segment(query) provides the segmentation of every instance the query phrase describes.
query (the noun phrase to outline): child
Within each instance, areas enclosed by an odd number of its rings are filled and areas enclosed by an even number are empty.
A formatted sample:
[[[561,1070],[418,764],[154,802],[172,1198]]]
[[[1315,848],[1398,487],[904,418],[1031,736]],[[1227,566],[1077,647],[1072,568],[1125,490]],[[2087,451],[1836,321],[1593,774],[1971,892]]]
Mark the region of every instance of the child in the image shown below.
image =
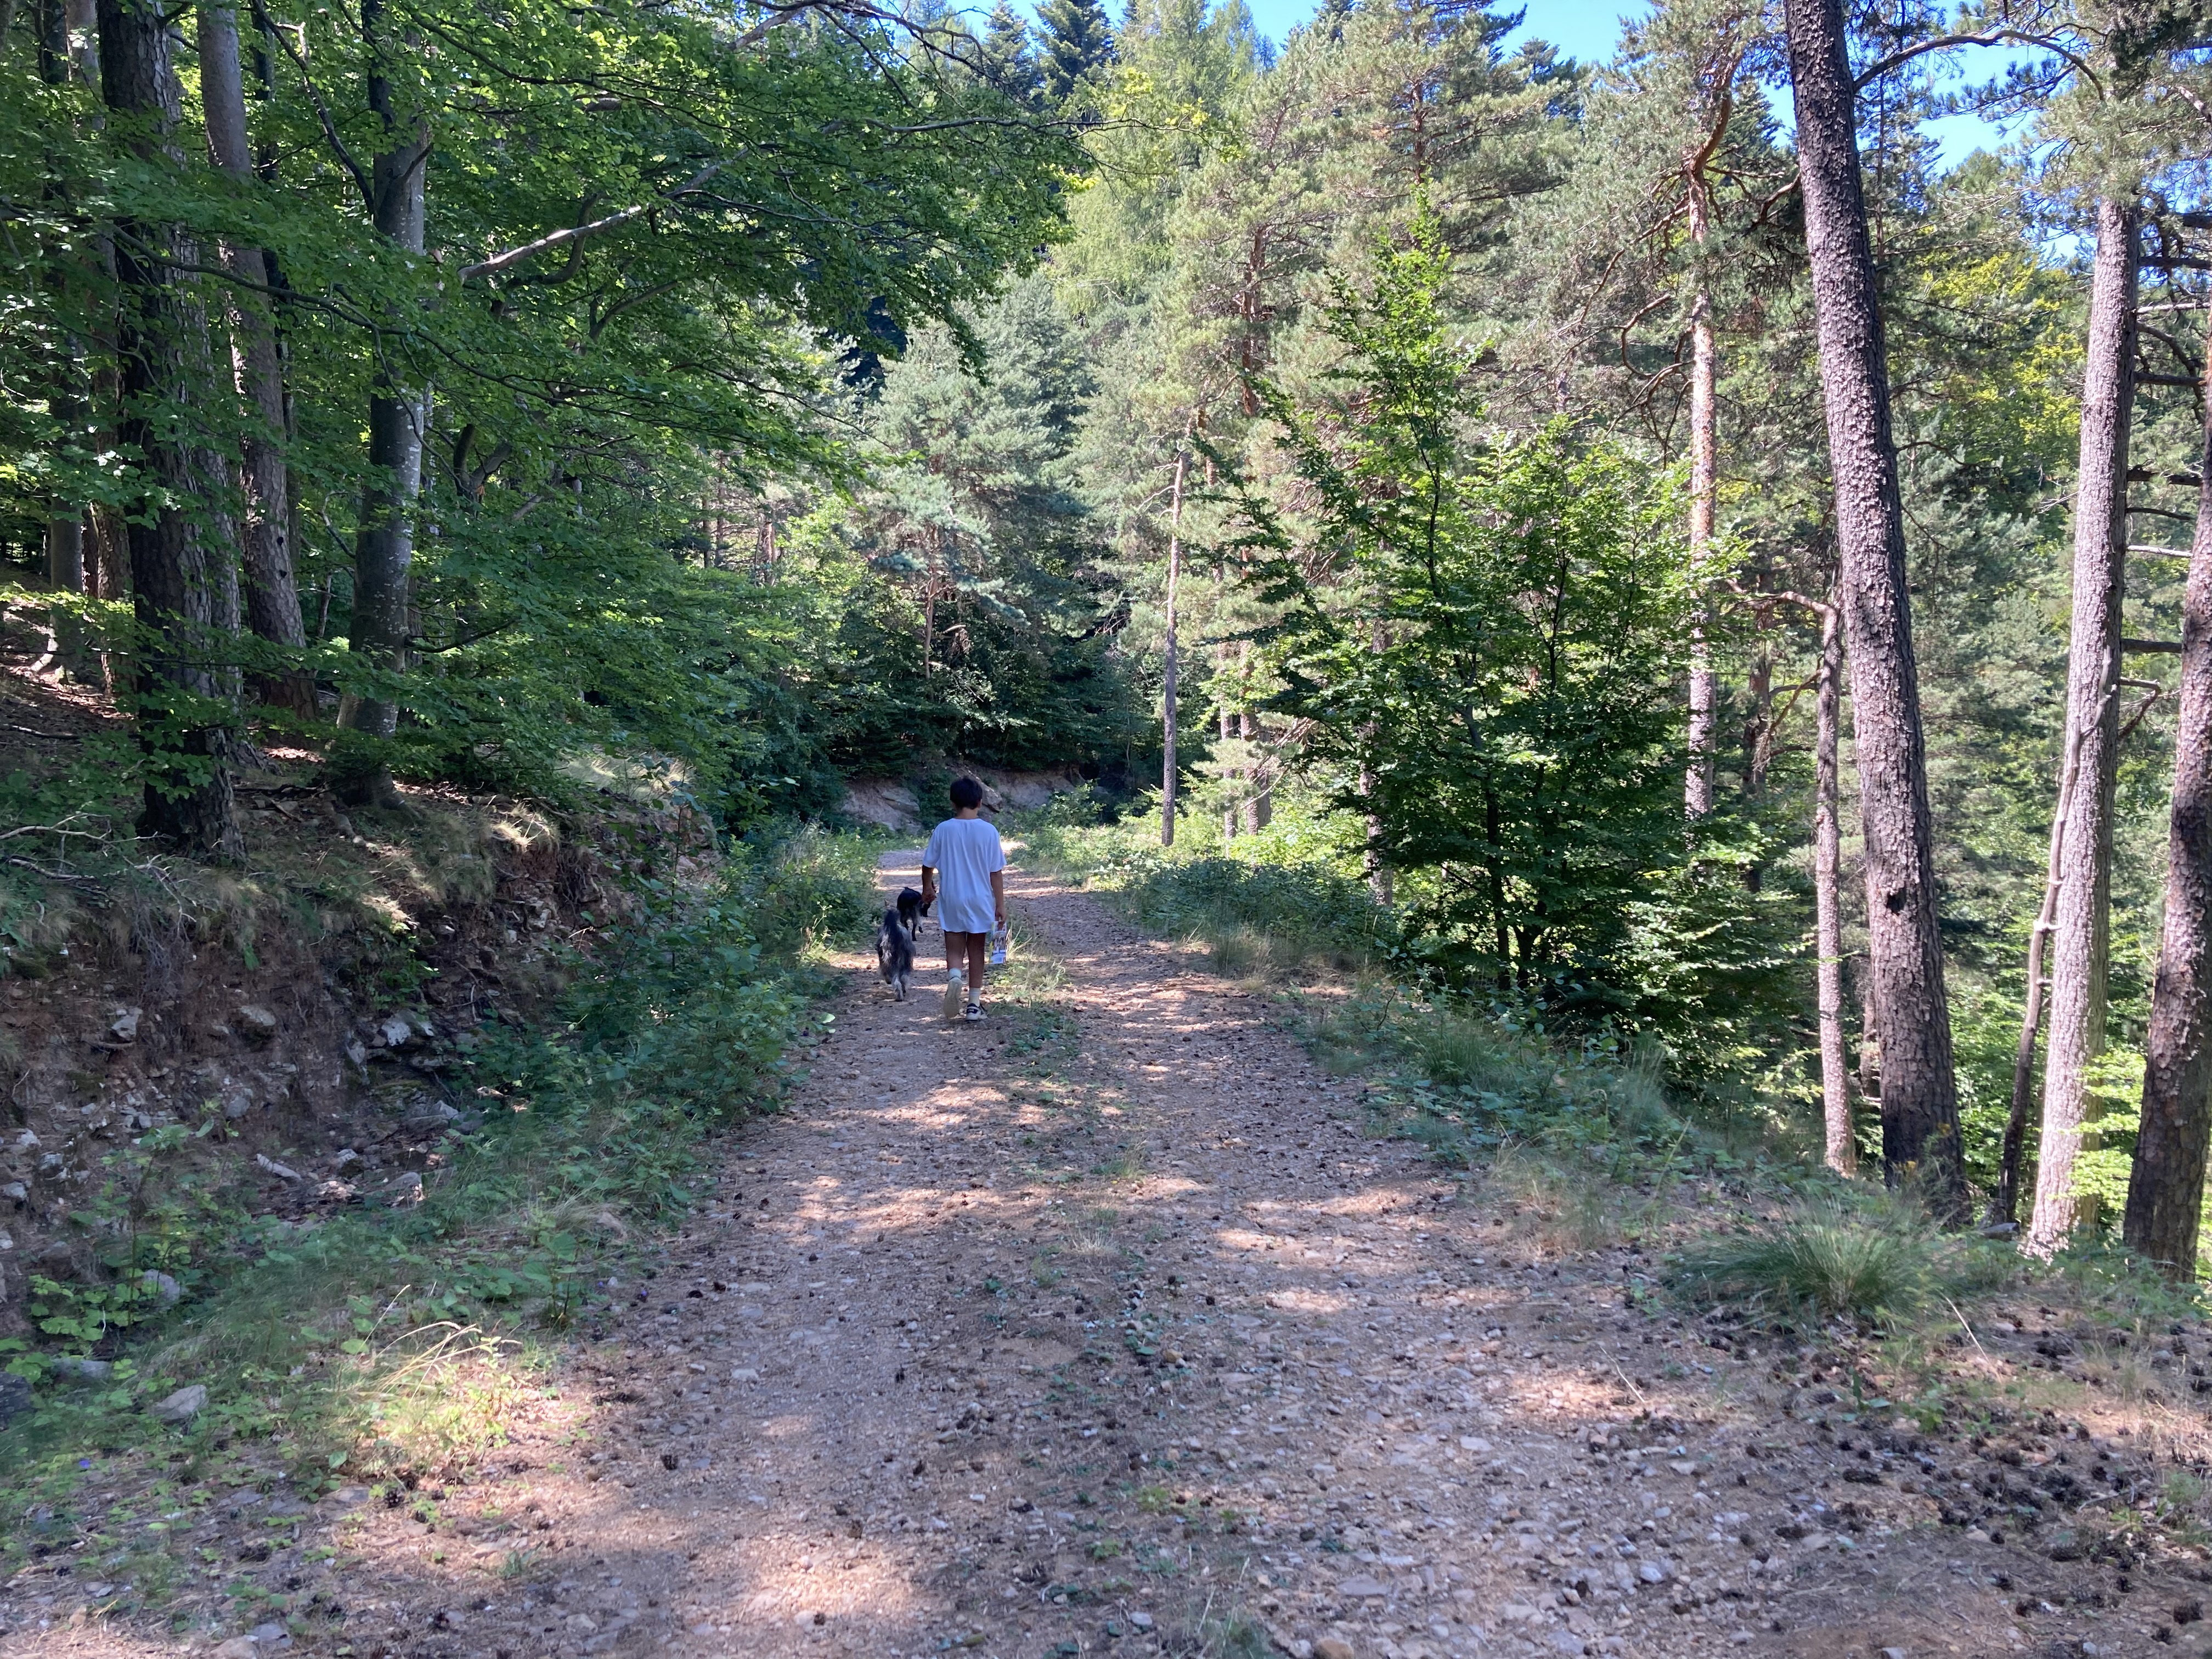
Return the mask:
[[[981,784],[963,776],[952,782],[949,793],[955,816],[937,825],[922,855],[921,890],[925,905],[941,899],[938,917],[944,937],[948,966],[947,1008],[948,1015],[961,988],[964,957],[965,1020],[972,1024],[983,1019],[981,1000],[989,934],[1005,924],[1004,874],[1006,860],[995,827],[977,816],[984,796]]]

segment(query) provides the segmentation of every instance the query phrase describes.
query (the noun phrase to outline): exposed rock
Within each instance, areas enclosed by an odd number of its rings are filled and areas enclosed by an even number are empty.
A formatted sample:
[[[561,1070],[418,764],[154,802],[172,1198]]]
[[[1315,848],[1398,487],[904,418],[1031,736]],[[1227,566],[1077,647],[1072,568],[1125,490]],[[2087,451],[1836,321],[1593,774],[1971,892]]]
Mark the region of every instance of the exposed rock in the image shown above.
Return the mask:
[[[263,1154],[256,1154],[255,1164],[264,1171],[287,1182],[296,1182],[302,1178],[298,1172],[281,1163],[272,1159]]]
[[[912,790],[899,782],[878,780],[856,780],[850,783],[840,809],[847,817],[897,832],[918,831],[922,826],[921,805]]]
[[[240,1006],[235,1012],[236,1028],[249,1038],[257,1041],[265,1041],[277,1035],[278,1021],[272,1011],[258,1003],[249,1003]]]
[[[195,1417],[207,1404],[209,1393],[205,1385],[191,1384],[179,1389],[149,1407],[150,1413],[161,1421],[173,1425],[183,1425]]]
[[[173,1306],[181,1297],[182,1291],[179,1282],[167,1273],[149,1269],[141,1274],[139,1283],[142,1288],[153,1293],[163,1307]]]
[[[75,1356],[60,1356],[49,1361],[50,1370],[58,1376],[67,1377],[81,1382],[94,1382],[106,1380],[112,1375],[113,1368],[112,1362]]]
[[[109,1036],[118,1042],[131,1043],[137,1040],[143,1010],[137,1006],[121,1006],[112,1010],[107,1030]]]

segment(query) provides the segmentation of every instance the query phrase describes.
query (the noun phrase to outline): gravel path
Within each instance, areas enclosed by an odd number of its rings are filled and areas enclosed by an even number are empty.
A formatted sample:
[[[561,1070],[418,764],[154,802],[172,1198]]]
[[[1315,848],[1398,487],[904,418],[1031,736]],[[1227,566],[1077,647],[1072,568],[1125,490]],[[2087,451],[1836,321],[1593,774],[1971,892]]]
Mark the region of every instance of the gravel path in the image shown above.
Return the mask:
[[[2173,1594],[2090,1564],[2063,1566],[1937,1521],[1940,1483],[1982,1473],[1968,1452],[1826,1425],[1818,1395],[1790,1415],[1755,1352],[1717,1352],[1680,1324],[1624,1305],[1635,1251],[1547,1252],[1516,1224],[1510,1196],[1460,1187],[1407,1143],[1369,1138],[1353,1085],[1327,1077],[1279,1026],[1279,1005],[1197,972],[1175,948],[1139,940],[1089,899],[1017,869],[1009,896],[1032,945],[1028,986],[978,1030],[942,1021],[934,963],[913,1000],[894,1005],[864,963],[792,1111],[742,1133],[714,1202],[665,1252],[629,1313],[581,1350],[562,1399],[533,1405],[495,1468],[393,1510],[342,1492],[272,1571],[288,1573],[298,1650],[359,1656],[796,1655],[1289,1654],[1301,1659],[1552,1654],[1841,1656],[2196,1651],[2149,1639]]]

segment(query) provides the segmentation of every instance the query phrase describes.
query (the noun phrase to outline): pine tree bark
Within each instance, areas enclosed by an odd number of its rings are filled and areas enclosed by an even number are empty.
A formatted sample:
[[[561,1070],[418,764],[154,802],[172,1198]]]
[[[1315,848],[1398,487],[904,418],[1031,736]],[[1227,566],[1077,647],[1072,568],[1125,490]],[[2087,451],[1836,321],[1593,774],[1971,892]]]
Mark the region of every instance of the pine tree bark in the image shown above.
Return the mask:
[[[2106,198],[2098,204],[2076,490],[2065,745],[2076,755],[2063,837],[2054,835],[2051,886],[2057,890],[2051,935],[2051,1002],[2035,1200],[2024,1243],[2030,1252],[2047,1255],[2063,1246],[2075,1227],[2093,1220],[2094,1202],[2075,1193],[2075,1168],[2096,1111],[2087,1074],[2105,1046],[2113,799],[2118,769],[2121,612],[2136,325],[2138,217],[2135,204]]]
[[[1690,497],[1688,511],[1688,551],[1692,571],[1701,572],[1715,532],[1717,463],[1717,356],[1710,296],[1701,286],[1694,299],[1691,315],[1692,355],[1690,388]],[[1713,808],[1717,736],[1718,684],[1702,613],[1692,629],[1686,738],[1688,757],[1685,791],[1685,814],[1692,822],[1708,815]],[[1692,179],[1690,198],[1693,239],[1701,247],[1705,239],[1702,180]]]
[[[1844,1030],[1843,937],[1840,896],[1839,741],[1843,660],[1839,610],[1832,605],[1821,612],[1821,639],[1816,690],[1814,840],[1818,1022],[1826,1135],[1825,1161],[1829,1168],[1846,1176],[1856,1172],[1856,1153],[1849,1068]]]
[[[2185,596],[2175,760],[2162,939],[2153,994],[2140,1125],[2122,1229],[2124,1243],[2185,1284],[2194,1278],[2212,1116],[2212,489],[2200,493]],[[2212,422],[2207,422],[2201,465],[2212,470]]]
[[[198,402],[206,380],[206,321],[195,299],[179,288],[175,268],[197,264],[197,250],[174,225],[129,217],[118,221],[113,256],[122,295],[118,330],[124,412],[119,435],[150,486],[127,529],[138,640],[134,659],[136,714],[148,772],[140,829],[204,858],[234,861],[242,855],[232,772],[234,740],[227,696],[230,643],[224,636],[228,550],[203,533],[201,513],[213,500],[203,459],[167,416]],[[98,19],[102,88],[106,106],[125,119],[131,145],[143,158],[179,162],[175,140],[181,105],[164,17],[152,0],[99,0]]]
[[[225,267],[239,281],[229,306],[236,380],[258,422],[241,445],[246,514],[241,542],[246,623],[258,637],[288,650],[304,651],[306,635],[293,562],[288,470],[283,444],[287,425],[286,395],[276,335],[267,304],[274,272],[263,249],[225,244],[221,252]],[[215,164],[242,183],[254,178],[235,10],[223,0],[200,0],[197,9],[203,108],[210,150]],[[262,702],[305,719],[317,713],[313,681],[303,669],[252,675],[252,689]]]
[[[1163,684],[1163,771],[1160,837],[1164,848],[1173,846],[1179,776],[1176,745],[1177,720],[1177,605],[1181,566],[1180,525],[1188,456],[1185,445],[1178,443],[1172,488],[1165,602]]]
[[[349,649],[379,670],[394,673],[406,666],[410,636],[410,573],[428,411],[427,391],[404,383],[397,368],[405,354],[394,341],[384,352],[368,403],[368,459],[373,480],[364,489],[357,539]],[[427,125],[398,110],[385,64],[392,50],[382,0],[364,0],[362,27],[371,54],[367,88],[368,105],[381,121],[386,147],[374,155],[370,170],[371,217],[376,230],[404,253],[419,256],[424,252],[426,222],[425,168],[431,143]],[[333,780],[346,798],[366,804],[396,805],[397,791],[386,763],[371,753]],[[348,697],[341,707],[340,726],[374,738],[389,738],[398,732],[399,706],[374,693]]]
[[[1962,1218],[1966,1192],[1933,866],[1932,829],[1910,617],[1903,520],[1883,335],[1856,143],[1854,92],[1840,0],[1787,0],[1789,48],[1841,564],[1839,592],[1850,679],[1865,852],[1870,963],[1881,1046],[1881,1110],[1885,1176],[1893,1184],[1915,1180],[1939,1213]]]

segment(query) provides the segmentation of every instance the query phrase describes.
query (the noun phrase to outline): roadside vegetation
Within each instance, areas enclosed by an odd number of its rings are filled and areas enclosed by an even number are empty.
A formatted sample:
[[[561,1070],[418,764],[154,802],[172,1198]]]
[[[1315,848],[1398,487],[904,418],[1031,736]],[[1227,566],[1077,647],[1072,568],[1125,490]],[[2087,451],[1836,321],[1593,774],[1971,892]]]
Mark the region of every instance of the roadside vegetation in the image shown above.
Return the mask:
[[[555,1352],[615,1304],[642,1294],[631,1249],[715,1197],[712,1139],[746,1115],[771,1111],[827,1023],[821,951],[859,936],[870,910],[875,842],[811,830],[764,836],[684,862],[637,852],[599,895],[617,914],[586,921],[546,950],[544,1006],[462,1033],[443,1097],[474,1103],[436,1123],[424,1167],[301,1219],[264,1212],[221,1113],[148,1132],[107,1156],[70,1216],[102,1240],[103,1272],[89,1283],[40,1279],[33,1335],[8,1340],[11,1371],[36,1399],[0,1436],[0,1549],[12,1560],[58,1543],[77,1546],[88,1571],[115,1583],[118,1603],[159,1607],[165,1584],[202,1564],[163,1558],[157,1516],[248,1487],[304,1503],[338,1486],[399,1493],[464,1473],[495,1453],[515,1417],[559,1396]]]

